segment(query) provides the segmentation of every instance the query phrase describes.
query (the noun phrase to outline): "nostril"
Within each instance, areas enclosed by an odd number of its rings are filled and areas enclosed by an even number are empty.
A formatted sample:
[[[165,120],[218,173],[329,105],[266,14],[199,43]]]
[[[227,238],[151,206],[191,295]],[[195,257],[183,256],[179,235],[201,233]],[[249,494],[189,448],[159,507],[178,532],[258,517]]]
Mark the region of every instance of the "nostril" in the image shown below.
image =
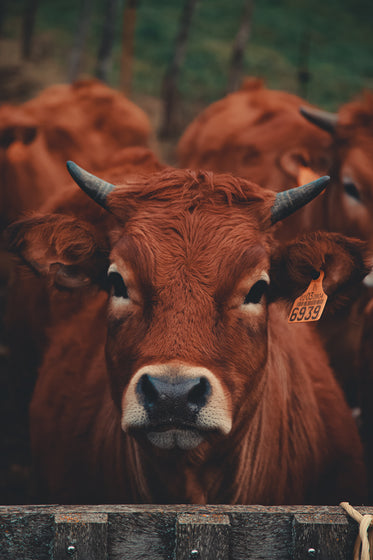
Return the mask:
[[[154,385],[151,378],[148,374],[143,374],[140,379],[138,386],[138,390],[141,395],[144,399],[144,404],[149,407],[153,406],[157,400],[159,395],[157,390]]]
[[[189,404],[197,406],[199,409],[205,406],[208,397],[211,391],[211,386],[209,382],[205,377],[201,377],[199,380],[189,392],[187,399]]]

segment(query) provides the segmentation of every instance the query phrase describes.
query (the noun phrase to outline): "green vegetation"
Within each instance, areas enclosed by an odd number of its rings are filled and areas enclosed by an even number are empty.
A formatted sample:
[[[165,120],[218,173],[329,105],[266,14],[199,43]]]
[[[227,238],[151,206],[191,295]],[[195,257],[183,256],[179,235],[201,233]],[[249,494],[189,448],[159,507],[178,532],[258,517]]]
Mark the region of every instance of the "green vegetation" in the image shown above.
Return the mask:
[[[335,110],[339,104],[349,100],[364,88],[373,88],[373,35],[372,31],[373,7],[371,0],[254,0],[255,4],[251,37],[245,53],[245,74],[264,77],[269,87],[300,93],[298,75],[301,41],[306,33],[309,37],[309,71],[311,75],[307,95],[310,101],[326,109]],[[195,13],[179,87],[185,100],[191,103],[206,104],[222,96],[225,92],[232,41],[238,29],[244,0],[200,0]],[[171,54],[184,0],[141,0],[137,15],[135,59],[134,93],[145,93],[159,97],[162,78]],[[63,46],[63,60],[66,61],[66,51],[71,44],[77,20],[79,3],[75,0],[40,0],[36,32],[52,30]],[[89,46],[91,64],[93,64],[101,29],[104,0],[95,0]],[[117,86],[119,78],[121,17],[118,17],[116,42],[111,85]],[[14,17],[21,12],[23,0],[15,0],[10,4]]]

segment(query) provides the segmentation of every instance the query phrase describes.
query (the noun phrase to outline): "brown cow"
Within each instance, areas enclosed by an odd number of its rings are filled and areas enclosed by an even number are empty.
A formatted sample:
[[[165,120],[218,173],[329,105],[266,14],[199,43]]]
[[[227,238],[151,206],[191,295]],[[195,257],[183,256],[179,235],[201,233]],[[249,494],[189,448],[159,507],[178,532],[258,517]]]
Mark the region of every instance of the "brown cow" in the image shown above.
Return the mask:
[[[66,176],[65,163],[67,159],[77,158],[84,164],[97,171],[110,168],[112,155],[124,148],[130,146],[146,147],[149,141],[150,129],[149,121],[144,112],[118,92],[95,80],[84,80],[71,85],[58,85],[47,88],[38,97],[19,106],[3,105],[0,109],[0,170],[1,178],[0,201],[0,227],[15,219],[23,211],[38,208],[48,197],[61,187],[61,177]]]
[[[12,271],[8,285],[7,303],[4,323],[6,328],[6,341],[10,351],[11,384],[16,396],[13,406],[18,422],[22,419],[26,430],[29,405],[40,362],[47,339],[48,326],[56,316],[60,318],[70,313],[75,302],[71,294],[48,288],[48,283],[45,278],[30,274],[29,268],[22,263],[12,264]],[[147,147],[134,146],[118,150],[111,157],[112,166],[102,172],[104,178],[113,182],[122,182],[142,173],[158,172],[165,167]],[[61,185],[58,192],[50,195],[40,210],[46,213],[51,209],[55,212],[78,213],[86,209],[86,196],[75,197],[76,185],[69,175],[70,181]]]
[[[103,208],[82,204],[80,192],[75,203],[76,212],[37,214],[12,225],[9,231],[10,246],[39,274],[46,275],[50,284],[70,291],[77,304],[70,315],[51,324],[48,344],[31,405],[31,430],[34,459],[44,499],[71,502],[292,503],[336,503],[343,498],[359,502],[363,497],[364,475],[359,438],[353,420],[312,326],[287,324],[286,301],[300,294],[317,271],[325,271],[324,287],[331,297],[349,283],[358,281],[367,271],[361,242],[330,234],[314,234],[276,250],[271,227],[314,197],[327,183],[323,179],[295,191],[277,194],[242,179],[200,171],[165,170],[115,188],[70,163],[70,171],[79,185]]]
[[[203,168],[218,172],[228,172],[249,179],[264,187],[278,191],[294,186],[298,183],[300,168],[311,167],[316,174],[328,169],[330,137],[326,132],[319,130],[304,121],[299,113],[299,108],[307,103],[297,96],[281,91],[276,91],[265,88],[261,80],[250,78],[243,82],[241,89],[214,103],[206,109],[189,125],[179,142],[178,149],[178,158],[181,167]]]
[[[373,248],[373,129],[373,92],[366,92],[359,99],[341,106],[338,115],[303,107],[302,112],[305,117],[324,131],[329,132],[332,140],[332,152],[331,183],[324,197],[324,216],[325,228],[331,230],[354,236],[368,241]]]
[[[334,165],[331,171],[332,180],[324,199],[326,221],[330,228],[359,237],[367,241],[372,248],[373,246],[373,92],[365,92],[356,100],[341,106],[337,115],[303,108],[301,113],[313,123],[330,134],[333,141],[333,157]],[[373,419],[371,401],[373,390],[373,359],[372,346],[373,324],[372,273],[367,279],[365,290],[361,290],[349,318],[350,328],[347,332],[349,338],[346,342],[346,322],[335,322],[332,330],[326,325],[324,337],[329,352],[335,345],[335,340],[343,340],[343,344],[338,344],[338,351],[333,352],[333,364],[340,372],[344,372],[344,385],[350,388],[354,381],[354,391],[358,390],[357,400],[362,410],[362,435],[364,441],[368,472],[372,474],[373,460]],[[373,482],[371,476],[370,485],[370,504],[373,497]]]
[[[228,172],[255,182],[265,188],[279,191],[307,182],[303,175],[304,170],[312,170],[316,177],[327,172],[330,166],[330,135],[326,132],[316,128],[302,118],[299,111],[300,107],[308,104],[304,100],[290,93],[265,88],[262,81],[254,78],[248,78],[243,83],[241,89],[214,103],[202,112],[189,126],[181,138],[178,147],[178,157],[180,167],[203,168],[218,172]],[[321,218],[322,196],[295,214],[278,229],[277,236],[283,240],[292,239],[300,233],[320,229],[319,224]]]
[[[242,89],[211,105],[189,126],[179,143],[179,158],[181,165],[195,167],[204,166],[215,171],[229,171],[277,191],[303,182],[305,169],[330,174],[332,178],[331,185],[324,194],[285,221],[277,232],[277,237],[283,240],[291,239],[303,232],[322,230],[339,232],[371,241],[373,248],[373,190],[373,166],[370,159],[373,149],[373,97],[367,94],[362,102],[355,102],[342,107],[338,118],[305,105],[300,98],[287,93],[265,89],[260,82],[251,79],[243,83]],[[358,406],[356,372],[362,325],[360,318],[370,294],[364,285],[355,288],[350,294],[351,304],[340,309],[336,315],[323,317],[319,324],[320,331],[332,365],[344,389],[351,406]],[[301,121],[299,110],[303,103],[303,113],[313,122]]]
[[[361,432],[364,445],[366,463],[369,474],[373,472],[373,413],[372,406],[373,384],[373,299],[370,300],[362,315],[363,319],[363,327],[359,351],[359,368],[358,370],[360,385],[361,396],[360,394],[362,413],[362,427]],[[369,486],[369,499],[368,503],[373,503],[373,481],[368,479],[370,483]]]
[[[322,218],[322,223],[318,226],[331,231],[336,231],[364,239],[373,249],[373,94],[367,92],[356,100],[341,106],[338,115],[305,107],[301,110],[303,115],[320,129],[329,134],[332,140],[332,165],[330,169],[331,183],[323,198],[322,207],[318,213]],[[363,326],[362,318],[364,309],[372,295],[372,273],[356,293],[353,307],[343,309],[330,321],[320,323],[323,340],[331,359],[332,366],[336,370],[351,403],[359,405],[357,371],[360,359],[360,349]]]

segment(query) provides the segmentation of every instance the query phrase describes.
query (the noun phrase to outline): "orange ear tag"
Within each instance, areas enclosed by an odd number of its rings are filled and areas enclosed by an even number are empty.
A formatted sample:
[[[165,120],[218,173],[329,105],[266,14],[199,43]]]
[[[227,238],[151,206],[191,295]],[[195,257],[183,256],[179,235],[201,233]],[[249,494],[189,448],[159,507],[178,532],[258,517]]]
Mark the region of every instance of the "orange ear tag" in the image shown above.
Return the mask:
[[[320,319],[328,297],[323,290],[322,281],[325,273],[321,270],[319,277],[311,282],[306,291],[296,299],[293,305],[288,318],[288,323],[295,323],[316,321]]]

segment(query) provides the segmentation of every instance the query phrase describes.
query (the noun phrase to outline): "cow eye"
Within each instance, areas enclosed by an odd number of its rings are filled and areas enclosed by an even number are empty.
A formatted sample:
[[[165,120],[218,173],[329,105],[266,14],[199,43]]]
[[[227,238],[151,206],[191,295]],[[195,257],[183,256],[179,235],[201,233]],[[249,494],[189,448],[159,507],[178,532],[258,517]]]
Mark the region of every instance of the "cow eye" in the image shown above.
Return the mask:
[[[252,287],[249,292],[246,296],[244,302],[244,304],[259,304],[268,287],[268,283],[264,280],[258,280]]]
[[[357,201],[361,200],[360,194],[358,189],[354,183],[351,179],[344,179],[343,182],[344,190],[346,194]]]
[[[108,280],[110,285],[111,285],[113,297],[123,298],[125,299],[129,299],[128,291],[122,277],[118,272],[114,271],[110,271],[108,274]]]

